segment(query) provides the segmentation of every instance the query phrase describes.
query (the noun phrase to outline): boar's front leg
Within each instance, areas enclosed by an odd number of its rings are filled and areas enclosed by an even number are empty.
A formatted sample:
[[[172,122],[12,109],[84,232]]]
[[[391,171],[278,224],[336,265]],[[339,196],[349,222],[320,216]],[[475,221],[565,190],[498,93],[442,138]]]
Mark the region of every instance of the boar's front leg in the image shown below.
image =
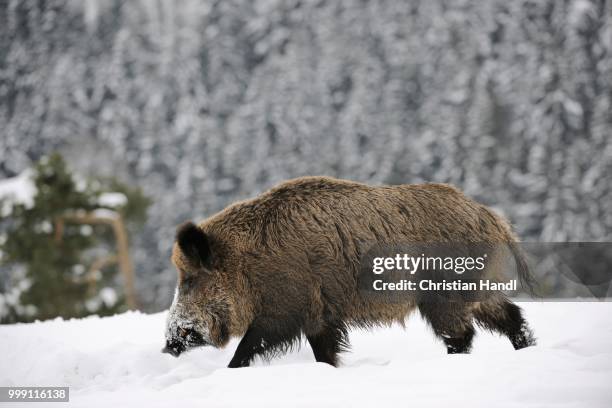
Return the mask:
[[[335,324],[328,323],[320,332],[312,335],[307,335],[307,339],[314,353],[316,361],[326,363],[336,367],[338,363],[338,353],[348,350],[349,346],[348,337],[348,331],[346,327],[343,323]]]
[[[254,356],[262,352],[263,348],[261,345],[263,340],[263,337],[257,333],[257,330],[249,329],[241,340],[228,366],[230,368],[248,367]]]
[[[253,324],[247,331],[239,343],[234,355],[228,366],[230,368],[248,367],[253,358],[258,355],[268,357],[273,355],[278,352],[288,349],[299,337],[300,332],[296,327],[290,330],[276,331],[272,331],[268,328],[264,329],[261,325]]]

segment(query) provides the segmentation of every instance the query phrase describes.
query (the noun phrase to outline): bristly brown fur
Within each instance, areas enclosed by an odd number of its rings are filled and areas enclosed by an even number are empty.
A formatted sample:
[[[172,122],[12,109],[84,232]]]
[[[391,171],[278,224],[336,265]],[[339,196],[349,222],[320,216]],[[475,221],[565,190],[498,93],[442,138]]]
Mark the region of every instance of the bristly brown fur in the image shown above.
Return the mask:
[[[415,307],[426,317],[436,333],[445,339],[449,352],[465,352],[469,350],[473,330],[472,326],[473,308],[453,314],[455,323],[448,325],[444,320],[449,313],[446,308],[409,304],[376,304],[360,295],[357,285],[360,258],[369,245],[391,242],[515,242],[516,238],[507,222],[490,210],[468,198],[452,186],[441,184],[374,186],[326,177],[304,177],[285,182],[253,199],[236,203],[199,224],[197,228],[205,235],[211,263],[205,267],[207,271],[196,284],[204,303],[211,302],[225,305],[226,320],[223,325],[228,335],[244,337],[230,366],[247,366],[254,354],[269,355],[290,345],[304,335],[312,346],[317,360],[337,365],[337,353],[348,347],[346,326],[355,325],[366,327],[402,322]],[[189,246],[188,240],[174,246],[173,261],[181,272],[179,283],[193,268],[192,255],[181,249]],[[477,305],[477,316],[486,316],[486,327],[495,328],[495,315],[504,320],[508,301],[500,297],[494,300],[494,313],[485,313],[486,304]],[[512,308],[512,325],[523,324],[522,317]],[[189,227],[185,236],[193,238],[193,230]]]

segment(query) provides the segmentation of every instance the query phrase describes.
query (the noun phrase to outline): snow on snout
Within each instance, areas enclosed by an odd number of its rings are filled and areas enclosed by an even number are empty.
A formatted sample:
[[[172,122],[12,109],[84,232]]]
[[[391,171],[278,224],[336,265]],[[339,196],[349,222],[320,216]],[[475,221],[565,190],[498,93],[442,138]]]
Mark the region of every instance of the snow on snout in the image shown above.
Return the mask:
[[[205,343],[210,343],[209,328],[202,322],[196,321],[188,309],[180,302],[178,289],[177,287],[166,321],[166,330],[165,337],[168,344],[181,344],[184,349],[194,345],[189,342],[195,340],[191,335],[182,335],[182,333],[195,331]]]

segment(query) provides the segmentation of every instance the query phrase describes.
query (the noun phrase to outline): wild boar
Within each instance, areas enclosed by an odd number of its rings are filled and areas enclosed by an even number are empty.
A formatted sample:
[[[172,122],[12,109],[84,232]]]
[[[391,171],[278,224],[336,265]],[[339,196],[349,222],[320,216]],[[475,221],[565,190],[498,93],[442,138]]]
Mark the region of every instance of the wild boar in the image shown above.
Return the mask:
[[[190,348],[208,345],[223,348],[232,337],[242,337],[228,367],[247,367],[256,355],[266,359],[284,352],[305,338],[312,348],[316,361],[338,366],[338,354],[349,347],[348,330],[354,326],[369,328],[404,321],[412,310],[418,310],[446,346],[448,353],[468,353],[474,336],[474,322],[485,328],[506,335],[516,350],[536,343],[535,339],[519,308],[500,292],[481,301],[456,303],[418,301],[382,302],[365,295],[358,287],[359,261],[366,247],[387,242],[494,242],[507,244],[515,257],[520,277],[529,282],[530,277],[525,260],[516,243],[517,239],[507,222],[488,208],[468,198],[452,186],[434,183],[390,186],[374,186],[326,177],[304,177],[284,182],[255,198],[236,203],[198,224],[188,222],[178,228],[171,258],[178,271],[178,284],[168,317],[164,352],[177,356]]]

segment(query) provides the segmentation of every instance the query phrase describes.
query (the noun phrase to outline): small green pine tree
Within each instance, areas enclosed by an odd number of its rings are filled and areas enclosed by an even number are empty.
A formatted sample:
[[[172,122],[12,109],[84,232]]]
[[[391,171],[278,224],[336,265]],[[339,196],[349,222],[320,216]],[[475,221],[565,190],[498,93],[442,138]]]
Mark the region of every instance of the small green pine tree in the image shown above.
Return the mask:
[[[125,309],[124,296],[108,296],[109,289],[105,289],[107,296],[101,296],[101,289],[120,285],[117,264],[106,265],[101,273],[95,274],[95,283],[87,273],[88,268],[103,251],[114,248],[112,231],[106,225],[87,225],[61,221],[68,214],[88,214],[101,208],[99,198],[105,193],[111,192],[122,193],[127,199],[114,208],[128,223],[136,224],[144,222],[149,201],[138,189],[129,187],[115,180],[79,181],[72,175],[60,154],[54,154],[41,160],[33,171],[33,181],[36,193],[32,205],[14,204],[9,214],[4,216],[3,224],[7,226],[5,242],[1,244],[3,264],[24,270],[24,275],[18,283],[22,288],[19,305],[31,305],[27,308],[19,307],[4,313],[3,322],[26,321],[37,319],[81,317],[93,313],[104,315],[112,314]],[[62,229],[58,231],[61,222]]]

